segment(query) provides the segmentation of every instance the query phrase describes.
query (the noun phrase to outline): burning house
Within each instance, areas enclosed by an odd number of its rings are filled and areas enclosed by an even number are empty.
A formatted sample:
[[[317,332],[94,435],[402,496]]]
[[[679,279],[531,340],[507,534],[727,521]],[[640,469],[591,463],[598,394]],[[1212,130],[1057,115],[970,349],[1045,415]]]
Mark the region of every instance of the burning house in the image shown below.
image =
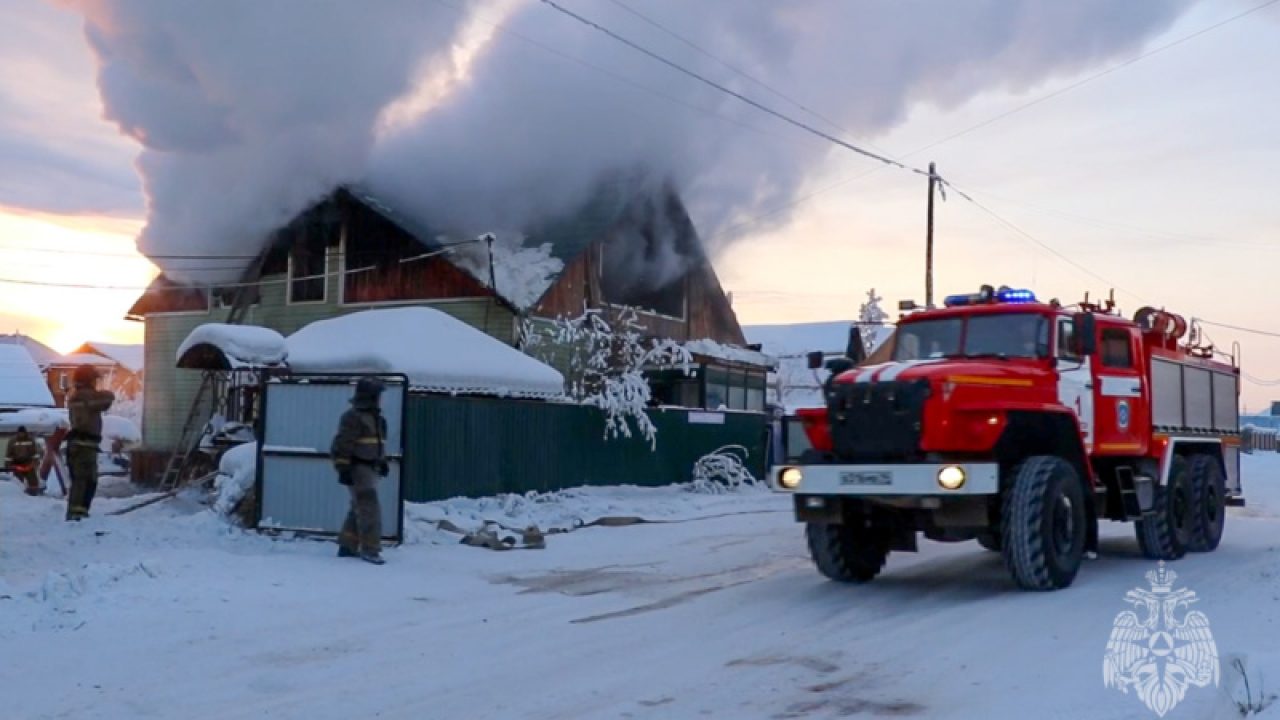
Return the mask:
[[[654,397],[662,404],[762,411],[769,358],[746,347],[742,330],[678,195],[669,188],[637,195],[620,184],[605,184],[577,212],[515,232],[463,237],[429,225],[408,209],[393,206],[362,186],[340,187],[275,232],[241,282],[213,287],[179,283],[162,274],[131,308],[129,318],[145,323],[146,372],[144,424],[144,448],[158,453],[173,450],[202,379],[175,366],[180,343],[198,326],[226,321],[236,303],[244,306],[238,322],[266,327],[287,336],[312,322],[379,307],[424,306],[439,310],[510,345],[520,347],[530,328],[592,310],[608,315],[626,308],[635,313],[648,336],[686,343],[695,363],[687,372],[652,374]],[[203,357],[199,363],[233,369],[236,360]],[[253,411],[237,384],[235,406],[241,414]]]

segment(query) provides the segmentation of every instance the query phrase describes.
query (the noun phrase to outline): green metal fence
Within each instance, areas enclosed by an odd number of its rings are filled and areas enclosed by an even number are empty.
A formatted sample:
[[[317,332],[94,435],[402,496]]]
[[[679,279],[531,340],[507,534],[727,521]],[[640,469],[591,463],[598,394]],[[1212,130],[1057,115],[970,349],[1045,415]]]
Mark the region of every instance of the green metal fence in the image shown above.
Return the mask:
[[[505,493],[544,492],[586,485],[621,485],[657,486],[687,481],[698,458],[728,444],[746,447],[748,467],[758,479],[764,476],[767,419],[762,413],[659,409],[648,412],[658,430],[656,451],[642,437],[604,439],[605,416],[596,408],[533,401],[412,394],[408,400],[405,436],[405,499],[415,503],[461,496],[477,497]]]

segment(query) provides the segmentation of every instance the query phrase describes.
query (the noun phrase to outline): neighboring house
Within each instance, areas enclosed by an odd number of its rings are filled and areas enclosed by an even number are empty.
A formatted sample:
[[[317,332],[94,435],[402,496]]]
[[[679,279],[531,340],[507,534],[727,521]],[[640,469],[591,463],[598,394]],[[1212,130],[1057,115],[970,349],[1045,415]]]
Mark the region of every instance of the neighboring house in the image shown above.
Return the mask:
[[[62,355],[58,352],[29,336],[19,333],[0,335],[0,345],[20,345],[26,349],[30,357],[38,367],[43,368]]]
[[[91,341],[82,345],[74,352],[102,356],[115,362],[115,368],[111,389],[119,395],[128,398],[136,398],[142,391],[144,382],[145,360],[145,350],[142,344],[120,344]]]
[[[749,326],[743,329],[751,343],[758,343],[764,352],[778,359],[778,368],[771,376],[769,402],[780,406],[789,411],[803,407],[824,407],[821,384],[827,372],[808,369],[807,353],[821,352],[828,357],[841,356],[846,352],[852,321],[823,322]],[[863,337],[870,337],[874,349],[867,363],[887,361],[893,327],[886,325],[862,328]]]
[[[37,364],[27,349],[16,342],[0,344],[0,412],[29,408],[50,408],[54,406],[53,398]]]
[[[77,367],[84,365],[94,366],[102,379],[100,387],[114,390],[114,383],[116,372],[119,367],[115,361],[99,355],[83,353],[73,353],[59,357],[44,367],[45,379],[58,407],[65,407],[66,398],[74,387],[73,375]]]
[[[358,187],[340,188],[273,234],[260,259],[261,266],[243,322],[290,335],[311,322],[376,307],[418,305],[438,309],[510,345],[521,346],[524,327],[547,328],[553,318],[578,315],[588,308],[614,314],[622,306],[637,307],[647,335],[684,341],[712,340],[696,357],[698,390],[681,393],[679,400],[721,406],[747,408],[756,390],[763,396],[767,359],[755,352],[736,356],[728,350],[745,343],[742,331],[678,196],[670,189],[634,194],[620,184],[603,184],[593,199],[569,217],[525,230],[525,237],[501,236],[486,243],[447,237],[418,218]],[[144,446],[151,450],[173,449],[201,380],[200,374],[175,368],[177,348],[195,327],[227,320],[233,293],[185,286],[160,276],[132,307],[128,318],[145,322]]]

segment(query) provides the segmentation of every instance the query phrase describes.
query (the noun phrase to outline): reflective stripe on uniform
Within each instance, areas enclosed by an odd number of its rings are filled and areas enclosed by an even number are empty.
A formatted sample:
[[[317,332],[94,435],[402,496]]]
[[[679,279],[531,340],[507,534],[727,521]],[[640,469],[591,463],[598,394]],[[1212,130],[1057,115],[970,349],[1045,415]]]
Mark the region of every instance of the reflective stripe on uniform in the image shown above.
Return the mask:
[[[357,443],[362,444],[378,444],[382,442],[382,439],[378,437],[361,437],[356,440]]]

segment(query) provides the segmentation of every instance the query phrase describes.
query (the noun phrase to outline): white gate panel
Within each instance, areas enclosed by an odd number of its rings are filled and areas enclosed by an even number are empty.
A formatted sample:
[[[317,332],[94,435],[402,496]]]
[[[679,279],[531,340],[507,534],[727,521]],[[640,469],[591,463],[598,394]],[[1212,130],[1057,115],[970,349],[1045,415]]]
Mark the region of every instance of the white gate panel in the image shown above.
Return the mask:
[[[342,415],[349,407],[357,377],[311,376],[292,376],[266,383],[258,470],[259,528],[335,535],[341,530],[350,502],[350,490],[339,483],[328,451]],[[378,487],[384,539],[400,540],[403,528],[403,497],[401,480],[403,416],[407,387],[404,377],[381,378],[388,384],[380,406],[389,426],[385,446],[392,472],[381,480]]]

